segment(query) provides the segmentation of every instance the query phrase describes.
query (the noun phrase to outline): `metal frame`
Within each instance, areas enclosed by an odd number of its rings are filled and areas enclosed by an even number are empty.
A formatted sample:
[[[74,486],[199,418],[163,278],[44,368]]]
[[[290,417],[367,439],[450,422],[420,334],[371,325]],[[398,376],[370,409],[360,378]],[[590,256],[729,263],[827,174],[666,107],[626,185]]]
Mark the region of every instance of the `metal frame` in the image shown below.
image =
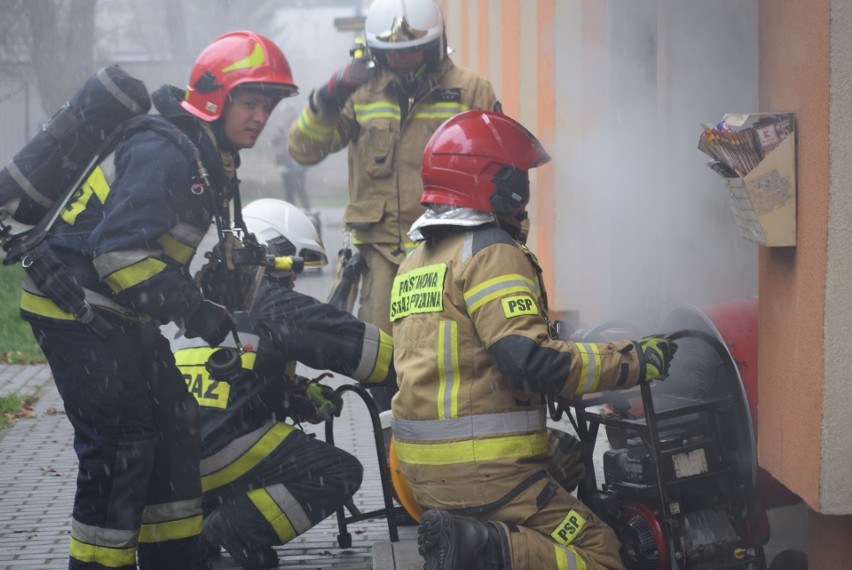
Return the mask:
[[[398,542],[399,538],[396,517],[397,512],[404,512],[404,508],[393,506],[393,488],[382,433],[382,429],[378,409],[372,397],[363,386],[356,384],[344,384],[335,389],[334,395],[342,398],[343,393],[349,391],[353,392],[361,398],[367,407],[371,420],[381,482],[383,493],[384,508],[361,513],[351,499],[336,510],[339,531],[338,538],[338,543],[341,548],[351,548],[352,540],[351,533],[348,532],[348,524],[378,517],[385,517],[387,521],[389,537],[391,542]],[[334,445],[333,424],[333,416],[325,425],[325,437],[328,444]],[[344,506],[350,512],[348,517],[344,510]]]
[[[582,395],[560,403],[557,412],[566,411],[566,406],[573,409],[576,420],[569,416],[583,445],[587,469],[586,479],[578,491],[579,498],[584,501],[599,488],[592,458],[600,425],[618,428],[638,435],[652,457],[655,468],[655,484],[661,511],[660,521],[664,542],[668,549],[665,558],[672,570],[685,568],[682,553],[675,540],[680,534],[677,512],[673,512],[669,490],[679,481],[667,480],[662,473],[662,455],[660,447],[659,423],[665,420],[687,416],[698,413],[706,415],[719,431],[717,410],[736,409],[737,401],[731,396],[707,400],[700,400],[667,394],[653,394],[651,383],[644,383],[640,386],[644,418],[627,418],[619,415],[613,416],[589,410],[592,407],[616,403],[629,397],[629,392],[612,392],[590,395]],[[755,496],[753,483],[745,480],[742,484],[743,499],[748,511],[745,515],[752,529],[758,529],[755,504],[747,498]],[[747,567],[752,564],[759,568],[767,568],[762,541],[755,536],[751,543],[755,555],[745,557],[737,567]],[[717,340],[697,331],[688,331],[686,335],[706,341],[721,354],[723,348]]]

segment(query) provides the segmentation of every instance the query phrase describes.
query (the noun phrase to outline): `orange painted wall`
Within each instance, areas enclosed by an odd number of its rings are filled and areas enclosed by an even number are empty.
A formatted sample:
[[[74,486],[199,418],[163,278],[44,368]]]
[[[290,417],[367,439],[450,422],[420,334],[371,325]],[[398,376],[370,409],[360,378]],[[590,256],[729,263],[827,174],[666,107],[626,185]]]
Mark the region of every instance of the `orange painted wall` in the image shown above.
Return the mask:
[[[819,503],[821,428],[824,369],[824,340],[823,335],[828,201],[829,87],[829,0],[812,0],[808,2],[783,2],[759,0],[759,105],[762,112],[792,111],[796,113],[798,154],[797,248],[761,248],[759,256],[759,398],[760,438],[758,443],[759,463],[814,507]]]
[[[555,153],[555,40],[556,27],[555,20],[555,0],[539,0],[536,18],[536,29],[539,42],[537,49],[537,122],[534,126],[534,131],[545,149]],[[545,288],[549,291],[554,291],[555,235],[556,212],[555,189],[555,166],[551,163],[540,167],[537,172],[535,226],[538,259],[544,270]],[[556,311],[565,308],[553,306]]]
[[[500,33],[502,47],[501,52],[502,83],[498,88],[502,101],[505,113],[514,118],[520,118],[520,87],[519,83],[520,23],[519,0],[504,0],[501,4],[502,16],[502,29]]]
[[[476,69],[482,74],[487,74],[488,64],[488,47],[489,35],[488,25],[481,25],[488,21],[488,0],[477,0],[477,14],[470,21],[470,25],[476,25],[479,27],[478,32],[478,60],[476,63]]]

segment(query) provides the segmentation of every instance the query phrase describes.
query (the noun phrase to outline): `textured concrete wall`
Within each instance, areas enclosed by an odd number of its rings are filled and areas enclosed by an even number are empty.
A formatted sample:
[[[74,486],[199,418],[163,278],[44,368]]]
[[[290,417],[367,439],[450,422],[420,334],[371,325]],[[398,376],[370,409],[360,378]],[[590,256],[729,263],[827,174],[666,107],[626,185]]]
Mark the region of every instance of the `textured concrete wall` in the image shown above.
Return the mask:
[[[760,464],[816,509],[820,508],[820,477],[823,407],[825,290],[829,171],[829,0],[814,0],[810,2],[780,2],[761,0],[759,8],[760,111],[791,111],[796,113],[798,154],[797,248],[760,248],[760,282],[759,400],[760,434],[758,446]]]
[[[834,0],[831,6],[830,100],[828,238],[825,298],[825,388],[822,434],[822,467],[819,511],[826,514],[852,514],[852,424],[849,420],[849,413],[852,408],[852,350],[848,347],[852,335],[852,225],[849,220],[852,213],[852,102],[852,36],[848,33],[852,26],[852,3]]]

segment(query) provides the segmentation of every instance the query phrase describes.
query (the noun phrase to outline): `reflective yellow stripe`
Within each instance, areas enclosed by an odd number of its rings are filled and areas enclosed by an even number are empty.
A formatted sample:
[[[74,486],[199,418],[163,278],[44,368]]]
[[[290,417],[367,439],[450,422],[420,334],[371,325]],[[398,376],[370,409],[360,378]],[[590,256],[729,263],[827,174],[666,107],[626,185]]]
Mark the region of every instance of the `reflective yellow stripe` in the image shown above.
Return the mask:
[[[290,425],[278,422],[254,445],[240,458],[218,471],[202,477],[202,488],[204,492],[223,486],[235,480],[253,468],[275,449],[295,428]]]
[[[309,115],[306,107],[299,119],[299,130],[311,139],[321,143],[327,143],[337,138],[337,132],[333,126],[326,125],[313,120]]]
[[[155,543],[188,538],[200,535],[202,527],[203,518],[201,514],[186,519],[141,525],[139,540],[140,543]]]
[[[109,274],[104,280],[111,289],[117,293],[139,284],[162,272],[166,266],[162,261],[152,258],[151,257]]]
[[[365,382],[367,383],[381,381],[387,377],[390,365],[393,355],[393,345],[392,338],[386,332],[377,329],[380,335],[379,342],[379,349],[375,366],[372,372]]]
[[[200,347],[196,348],[189,348],[181,349],[175,352],[175,360],[178,367],[189,366],[203,366],[208,362],[209,358],[218,348],[208,347]],[[246,352],[241,355],[241,365],[243,369],[250,370],[254,369],[257,356],[257,352]]]
[[[438,118],[445,119],[456,115],[462,112],[470,110],[468,106],[459,103],[451,102],[440,102],[432,104],[420,104],[412,116],[413,119],[429,119]]]
[[[488,461],[545,454],[548,449],[547,432],[540,433],[475,440],[470,440],[440,444],[436,443],[425,444],[409,443],[395,440],[394,444],[400,461],[414,465],[448,465],[478,461]]]
[[[499,297],[513,293],[531,293],[535,296],[536,288],[534,282],[522,275],[518,274],[507,274],[486,281],[465,292],[464,297],[467,307],[468,314],[472,313],[485,303]]]
[[[185,244],[179,241],[170,235],[167,234],[162,236],[157,240],[163,248],[165,255],[182,264],[188,263],[195,253],[195,248]]]
[[[371,120],[382,118],[393,119],[398,121],[401,117],[401,111],[399,106],[386,101],[380,101],[375,103],[365,104],[354,104],[355,118],[360,124]]]
[[[581,365],[580,380],[575,391],[576,394],[588,393],[596,391],[599,383],[601,372],[601,360],[598,346],[593,343],[577,343],[576,346],[581,358]]]
[[[438,355],[439,386],[437,399],[439,419],[458,418],[458,394],[460,382],[460,376],[458,364],[458,349],[457,324],[453,321],[445,321],[439,324]]]
[[[20,307],[23,310],[37,315],[59,320],[64,320],[75,321],[74,317],[61,309],[52,301],[48,298],[35,295],[26,291],[22,291]]]
[[[74,225],[79,214],[85,210],[89,200],[92,195],[96,195],[101,203],[105,202],[110,189],[102,170],[98,165],[79,190],[75,198],[61,213],[62,219],[70,225]]]
[[[274,500],[264,488],[251,490],[247,495],[263,516],[269,523],[275,531],[280,539],[281,543],[287,543],[297,536],[295,529],[290,521]]]
[[[558,570],[587,570],[587,565],[579,554],[577,554],[574,547],[563,548],[558,546],[554,546],[557,565]]]
[[[70,547],[70,556],[75,559],[84,563],[96,563],[109,568],[116,568],[124,566],[134,566],[136,562],[136,547],[124,548],[121,549],[87,544],[71,538]]]
[[[255,68],[263,65],[266,60],[264,51],[260,43],[256,43],[253,52],[247,57],[237,61],[230,65],[222,69],[223,73],[240,69]]]

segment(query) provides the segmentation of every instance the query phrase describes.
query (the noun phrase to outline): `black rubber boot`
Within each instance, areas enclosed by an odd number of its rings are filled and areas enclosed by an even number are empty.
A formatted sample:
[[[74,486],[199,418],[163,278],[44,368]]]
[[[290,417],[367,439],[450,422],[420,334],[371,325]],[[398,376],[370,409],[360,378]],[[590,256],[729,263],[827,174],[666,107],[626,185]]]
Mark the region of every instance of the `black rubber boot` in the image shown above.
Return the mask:
[[[425,561],[424,570],[472,570],[476,569],[503,570],[499,530],[494,525],[468,518],[452,515],[445,511],[429,510],[423,516],[418,531],[419,552]]]
[[[259,570],[279,567],[279,558],[275,550],[270,546],[266,546],[250,552],[245,557],[237,555],[233,558],[246,570]]]

